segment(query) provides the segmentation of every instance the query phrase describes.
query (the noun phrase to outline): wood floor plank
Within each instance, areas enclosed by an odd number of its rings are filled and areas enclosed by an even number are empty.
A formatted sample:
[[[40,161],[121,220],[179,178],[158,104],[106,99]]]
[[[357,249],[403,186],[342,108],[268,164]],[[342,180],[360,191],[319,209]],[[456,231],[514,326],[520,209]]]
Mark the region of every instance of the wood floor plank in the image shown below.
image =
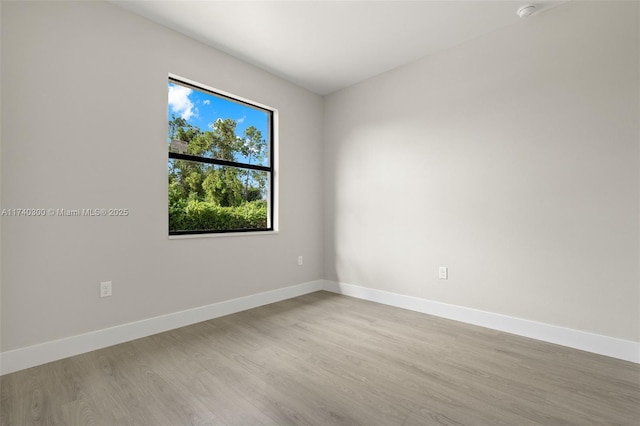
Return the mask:
[[[40,366],[0,377],[0,426],[47,425],[333,425],[625,425],[640,426],[640,366],[626,362],[496,331],[326,292],[318,292]]]

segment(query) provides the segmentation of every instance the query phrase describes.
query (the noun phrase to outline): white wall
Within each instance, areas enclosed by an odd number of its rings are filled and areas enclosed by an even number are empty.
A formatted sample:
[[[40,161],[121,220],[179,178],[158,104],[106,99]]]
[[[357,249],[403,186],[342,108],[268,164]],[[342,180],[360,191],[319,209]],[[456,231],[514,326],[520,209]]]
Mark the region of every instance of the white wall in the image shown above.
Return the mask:
[[[3,275],[2,260],[2,221],[0,218],[0,353],[2,353],[2,286],[2,279]],[[2,146],[1,140],[2,136],[2,114],[0,114],[0,200],[2,200],[2,162],[1,158]],[[0,82],[2,81],[2,68],[1,63],[2,59],[0,54]],[[0,2],[0,22],[2,22],[2,2]],[[2,46],[2,33],[0,30],[0,46]],[[2,99],[2,85],[0,84],[0,99]]]
[[[2,349],[7,351],[91,331],[322,278],[322,166],[322,99],[314,94],[110,4],[91,2],[2,2],[2,208],[128,208],[132,214],[125,218],[94,218],[86,217],[2,218]],[[166,110],[168,73],[173,73],[279,109],[280,124],[280,234],[274,235],[177,240],[167,238]],[[105,280],[113,280],[113,298],[98,299],[98,283]],[[305,255],[305,266],[297,267],[298,254]]]
[[[128,218],[1,218],[1,346],[5,351],[322,278],[473,308],[640,342],[640,172],[640,83],[639,9],[637,3],[571,2],[539,16],[385,74],[325,98],[321,98],[251,66],[109,4],[90,2],[67,3],[1,2],[1,208],[68,208],[125,207],[133,213]],[[174,73],[280,109],[280,234],[256,237],[168,240],[166,209],[166,74]],[[113,280],[114,297],[98,299],[98,282]],[[437,266],[450,267],[449,281],[437,281]],[[305,267],[296,266],[297,254],[305,255]]]
[[[571,2],[525,21],[387,73],[327,97],[325,103],[325,278],[333,280],[638,342],[640,338],[639,219],[639,15],[637,2]],[[437,266],[449,266],[450,280],[438,281]]]

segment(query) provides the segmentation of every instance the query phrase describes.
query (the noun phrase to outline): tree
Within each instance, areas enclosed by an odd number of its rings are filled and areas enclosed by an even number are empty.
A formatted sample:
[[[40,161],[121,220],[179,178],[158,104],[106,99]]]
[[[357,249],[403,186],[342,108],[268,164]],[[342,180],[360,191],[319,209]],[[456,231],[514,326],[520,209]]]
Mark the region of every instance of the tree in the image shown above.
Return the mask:
[[[169,122],[169,141],[175,137],[178,128],[181,127],[186,127],[190,125],[183,118],[172,115],[172,119]]]
[[[266,227],[267,205],[263,198],[266,187],[266,174],[260,171],[174,159],[169,159],[169,197],[170,229],[212,229],[242,227]],[[218,119],[210,126],[211,130],[203,131],[179,117],[173,116],[169,123],[169,139],[176,139],[187,143],[187,154],[195,156],[254,164],[261,164],[267,152],[267,144],[259,130],[253,126],[246,129],[241,137],[236,135],[237,121],[230,119]]]
[[[261,164],[267,151],[267,143],[262,137],[261,131],[253,126],[251,126],[244,130],[244,139],[241,150],[242,154],[246,157],[249,164]],[[253,170],[244,170],[245,180],[244,197],[245,201],[250,201],[250,189],[249,184],[250,180],[258,187],[253,189],[259,189],[259,196],[260,198],[265,189],[266,183],[262,172]]]

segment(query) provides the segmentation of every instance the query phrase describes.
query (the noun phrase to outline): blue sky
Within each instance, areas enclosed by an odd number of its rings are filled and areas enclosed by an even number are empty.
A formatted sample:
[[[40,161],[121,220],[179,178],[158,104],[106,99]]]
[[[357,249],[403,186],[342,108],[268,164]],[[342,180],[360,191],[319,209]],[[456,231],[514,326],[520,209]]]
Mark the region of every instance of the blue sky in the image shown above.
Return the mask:
[[[168,82],[168,120],[171,120],[172,115],[179,116],[185,119],[188,123],[205,131],[209,130],[217,118],[225,119],[229,118],[237,121],[236,134],[241,137],[244,130],[252,125],[262,132],[263,139],[268,140],[268,115],[265,111],[238,103],[204,92],[170,82]]]

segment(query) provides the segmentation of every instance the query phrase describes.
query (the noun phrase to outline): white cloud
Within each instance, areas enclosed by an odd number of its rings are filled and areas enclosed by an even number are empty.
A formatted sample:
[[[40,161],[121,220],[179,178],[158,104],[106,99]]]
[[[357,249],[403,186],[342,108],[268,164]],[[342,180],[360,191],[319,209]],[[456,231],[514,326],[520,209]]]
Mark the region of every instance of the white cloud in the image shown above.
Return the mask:
[[[188,120],[193,116],[197,116],[197,110],[194,111],[194,103],[189,98],[189,96],[194,90],[178,85],[170,85],[168,95],[168,103],[171,111],[180,115],[183,119]]]
[[[247,117],[246,116],[245,114],[243,117],[236,120],[237,123],[239,124],[244,122]]]
[[[209,105],[210,104],[210,100],[203,100],[203,104],[205,105]]]

